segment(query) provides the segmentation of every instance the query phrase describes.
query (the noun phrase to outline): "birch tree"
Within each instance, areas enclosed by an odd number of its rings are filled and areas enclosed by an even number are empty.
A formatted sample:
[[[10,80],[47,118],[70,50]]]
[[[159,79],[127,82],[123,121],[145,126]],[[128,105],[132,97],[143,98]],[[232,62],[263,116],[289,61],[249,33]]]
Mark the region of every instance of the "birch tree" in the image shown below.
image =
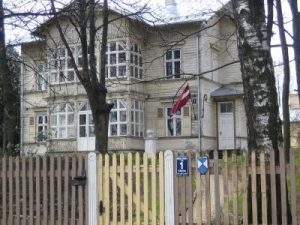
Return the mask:
[[[249,150],[269,149],[273,148],[277,152],[282,142],[278,105],[273,65],[267,38],[266,31],[264,1],[260,0],[232,0],[237,30],[238,51],[240,60],[245,96],[245,104],[247,120],[248,138],[248,146]]]

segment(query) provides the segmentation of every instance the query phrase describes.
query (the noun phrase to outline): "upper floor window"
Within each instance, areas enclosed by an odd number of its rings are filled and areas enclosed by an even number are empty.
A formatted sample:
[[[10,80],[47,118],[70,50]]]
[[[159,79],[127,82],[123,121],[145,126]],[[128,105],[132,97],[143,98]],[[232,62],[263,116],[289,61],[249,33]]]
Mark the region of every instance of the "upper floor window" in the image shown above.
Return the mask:
[[[68,83],[76,81],[75,80],[75,72],[71,61],[71,57],[66,48],[60,48],[51,55],[49,59],[50,77],[50,82],[51,84],[55,84],[64,82]],[[80,54],[79,49],[73,48],[71,48],[72,54],[77,64],[78,60],[78,54]]]
[[[47,81],[48,69],[47,64],[40,64],[40,66],[39,64],[37,68],[36,81],[36,89],[42,91],[47,89]]]
[[[37,130],[37,137],[36,137],[38,142],[43,142],[47,140],[47,136],[48,126],[47,116],[46,113],[41,114],[37,115],[37,119],[36,117],[37,123],[36,122]]]
[[[176,114],[171,117],[169,116],[171,112],[172,108],[167,108],[166,113],[167,113],[166,116],[167,120],[166,121],[166,131],[167,131],[166,135],[169,136],[181,136],[182,134],[182,115],[181,111],[182,109],[176,112]]]
[[[51,111],[50,124],[52,138],[59,139],[67,138],[71,138],[75,137],[74,120],[74,111],[72,105],[69,103],[63,103],[57,105],[53,107]]]
[[[107,43],[106,56],[106,77],[111,79],[118,78],[123,78],[128,76],[129,72],[130,76],[138,79],[143,79],[143,70],[142,66],[143,62],[142,57],[141,50],[140,46],[134,43],[130,43],[130,48],[125,41],[116,41]]]
[[[171,79],[180,78],[181,68],[181,54],[180,50],[168,50],[165,55],[165,71],[166,77],[167,79]]]

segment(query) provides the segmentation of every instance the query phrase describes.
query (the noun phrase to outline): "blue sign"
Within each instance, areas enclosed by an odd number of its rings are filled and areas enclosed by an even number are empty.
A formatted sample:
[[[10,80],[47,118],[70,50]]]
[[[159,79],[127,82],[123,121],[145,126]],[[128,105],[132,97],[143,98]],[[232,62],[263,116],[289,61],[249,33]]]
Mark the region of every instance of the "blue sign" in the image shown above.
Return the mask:
[[[176,165],[177,171],[176,169],[176,174],[182,176],[188,176],[189,174],[188,162],[188,158],[184,156],[181,156],[176,158]]]
[[[202,175],[206,174],[208,171],[208,157],[198,157],[198,170],[200,173]]]

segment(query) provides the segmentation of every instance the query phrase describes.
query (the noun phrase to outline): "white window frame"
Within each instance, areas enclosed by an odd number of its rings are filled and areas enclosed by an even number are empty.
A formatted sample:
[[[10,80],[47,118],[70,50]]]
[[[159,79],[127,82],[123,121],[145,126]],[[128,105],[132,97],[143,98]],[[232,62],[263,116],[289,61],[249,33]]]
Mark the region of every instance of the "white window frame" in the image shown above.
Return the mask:
[[[142,55],[141,46],[135,43],[131,43],[130,52],[129,71],[130,77],[141,80],[143,79],[143,59]]]
[[[93,118],[92,113],[90,108],[90,104],[88,102],[83,102],[79,108],[78,115],[78,137],[81,138],[93,138],[95,137],[94,128]],[[85,117],[86,120],[84,124],[80,124],[80,117],[81,115],[85,116]],[[81,127],[84,127],[86,136],[81,136]],[[86,107],[85,109],[83,108]]]
[[[76,76],[75,71],[71,64],[71,58],[68,53],[67,48],[60,48],[53,52],[53,53],[49,58],[49,80],[50,84],[71,83],[73,83],[77,81],[77,77]],[[70,47],[73,53],[73,56],[77,65],[80,71],[81,67],[79,67],[79,58],[77,57],[81,56],[79,52],[79,47],[72,46]],[[72,79],[69,78],[71,77]]]
[[[181,49],[171,49],[166,51],[164,59],[165,59],[165,78],[168,79],[180,79],[181,77],[182,63],[181,59],[182,55],[182,53]],[[180,72],[177,76],[175,73],[175,63],[177,63],[179,62],[180,70]],[[171,63],[172,67],[172,74],[170,75],[167,74],[167,64],[170,63]],[[179,51],[180,55],[180,58],[175,58],[175,52],[178,51]],[[167,56],[168,52],[171,52],[171,58],[169,59],[167,59]]]
[[[132,78],[142,80],[143,78],[143,58],[141,48],[141,46],[133,41],[123,40],[115,40],[113,41],[109,41],[107,45],[106,54],[106,78],[111,79],[115,79],[126,78],[129,76]],[[124,54],[125,58],[121,63],[120,61],[120,54]],[[112,56],[115,55],[115,62],[112,63]],[[115,74],[112,73],[113,69],[111,68],[115,68]],[[111,48],[115,45],[115,49]],[[120,72],[123,71],[123,73]]]
[[[136,100],[131,100],[130,118],[130,122],[131,126],[130,127],[131,131],[131,135],[137,137],[144,137],[144,102]]]
[[[111,110],[109,117],[109,127],[108,131],[109,137],[123,136],[127,136],[128,134],[128,105],[125,99],[116,99],[109,101],[114,104],[113,108]],[[121,121],[121,113],[125,113],[126,117],[126,119],[125,121]],[[117,132],[116,134],[112,134],[112,126],[116,126]],[[126,131],[125,133],[121,133],[121,128],[122,126],[126,126]],[[112,119],[112,114],[115,113],[116,113],[116,119],[114,122]],[[125,107],[121,107],[122,104]]]
[[[37,66],[36,81],[36,90],[41,91],[47,90],[48,71],[48,66],[45,62],[45,64],[40,64]]]
[[[69,103],[60,103],[62,104],[58,104],[53,107],[51,112],[50,119],[51,138],[54,139],[65,139],[74,138],[76,137],[75,126],[75,120],[74,107]],[[73,121],[70,124],[69,120]],[[65,132],[63,134],[63,130],[64,128]],[[64,117],[64,122],[63,120]]]
[[[46,112],[44,113],[40,113],[36,115],[36,141],[39,142],[46,142],[48,135],[48,117],[46,113]],[[40,119],[41,117],[41,121],[40,123]],[[41,130],[39,129],[40,127],[41,129]]]
[[[182,135],[183,129],[182,131],[183,125],[183,111],[182,113],[183,108],[177,112],[177,113],[172,116],[172,119],[168,114],[168,112],[171,111],[172,107],[166,107],[165,114],[166,121],[165,119],[166,125],[165,123],[166,131],[166,136],[169,137],[175,137],[182,136]],[[177,134],[176,124],[176,120],[180,118],[181,130],[180,134]],[[169,133],[169,126],[168,124],[169,120],[172,120],[173,128],[173,135]]]

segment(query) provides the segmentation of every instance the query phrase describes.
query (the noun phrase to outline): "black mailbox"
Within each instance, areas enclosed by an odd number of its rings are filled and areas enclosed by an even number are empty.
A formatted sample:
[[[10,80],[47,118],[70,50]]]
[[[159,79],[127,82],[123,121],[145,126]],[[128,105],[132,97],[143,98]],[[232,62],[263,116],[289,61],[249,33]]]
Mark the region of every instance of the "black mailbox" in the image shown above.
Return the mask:
[[[71,183],[72,186],[84,186],[86,183],[87,178],[86,177],[85,172],[83,169],[82,174],[81,176],[76,176],[72,178]]]

